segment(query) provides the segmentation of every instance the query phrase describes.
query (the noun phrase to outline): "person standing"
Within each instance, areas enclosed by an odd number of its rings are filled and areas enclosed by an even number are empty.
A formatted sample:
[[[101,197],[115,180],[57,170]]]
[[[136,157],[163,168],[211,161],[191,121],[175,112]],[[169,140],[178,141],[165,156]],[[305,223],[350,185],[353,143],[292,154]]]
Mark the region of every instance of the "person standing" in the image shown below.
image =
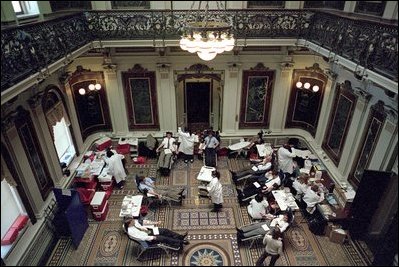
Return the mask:
[[[187,163],[189,159],[192,164],[194,160],[194,149],[195,135],[190,132],[192,131],[185,129],[185,132],[181,131],[181,127],[178,127],[178,133],[180,144],[178,151],[184,154],[184,162]]]
[[[212,178],[210,182],[207,187],[207,190],[211,198],[213,205],[214,203],[214,208],[210,211],[215,212],[219,212],[222,207],[223,199],[222,185],[219,180],[221,174],[217,171],[213,171],[212,174]]]
[[[208,135],[205,139],[204,141],[205,147],[204,145],[205,153],[205,165],[207,166],[216,167],[216,148],[218,147],[219,143],[219,142],[215,136],[213,135],[213,131],[211,130],[208,131]]]
[[[110,149],[106,154],[107,158],[105,160],[108,165],[108,173],[114,177],[118,187],[121,189],[123,189],[126,177],[127,177],[124,166],[123,167],[122,159],[124,159],[124,155],[119,154],[115,153],[115,155]]]
[[[283,248],[282,237],[280,230],[276,228],[271,231],[271,235],[267,234],[264,236],[263,243],[265,246],[266,244],[265,249],[259,258],[256,263],[256,266],[263,266],[265,260],[268,256],[272,256],[270,261],[269,266],[274,266],[277,260],[283,252]]]
[[[292,177],[294,174],[294,167],[295,167],[293,158],[297,156],[296,155],[293,148],[293,144],[288,143],[283,145],[283,146],[279,148],[277,153],[278,155],[278,164],[280,171],[284,173],[285,175],[285,181],[288,177]]]

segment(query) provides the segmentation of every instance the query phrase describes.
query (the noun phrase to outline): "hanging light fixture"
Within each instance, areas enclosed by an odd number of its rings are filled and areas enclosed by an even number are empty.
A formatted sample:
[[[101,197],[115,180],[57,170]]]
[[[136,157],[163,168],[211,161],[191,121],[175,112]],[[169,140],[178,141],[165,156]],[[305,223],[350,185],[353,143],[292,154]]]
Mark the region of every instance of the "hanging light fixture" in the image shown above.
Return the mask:
[[[318,85],[314,85],[312,88],[313,92],[318,92],[320,88],[319,87]]]
[[[217,54],[227,51],[233,51],[235,40],[231,31],[231,25],[216,18],[210,18],[209,13],[209,1],[199,1],[198,10],[194,21],[187,21],[187,15],[184,24],[184,33],[179,43],[181,48],[182,49],[191,53],[196,53],[202,60],[209,61],[215,58]],[[200,13],[202,2],[206,2],[204,15],[202,17]],[[215,1],[219,10],[222,6],[222,1]],[[192,11],[196,1],[193,1],[190,11]]]
[[[307,90],[311,88],[312,86],[312,91],[316,93],[317,92],[320,90],[320,87],[317,85],[310,86],[312,85],[308,82],[302,83],[301,81],[297,81],[299,82],[295,82],[297,83],[295,84],[298,89],[307,89]]]
[[[101,84],[97,83],[95,84],[89,84],[88,86],[89,92],[92,91],[97,90],[97,91],[101,89],[102,88]],[[80,88],[78,91],[80,95],[85,95],[86,93],[86,89],[84,88]]]

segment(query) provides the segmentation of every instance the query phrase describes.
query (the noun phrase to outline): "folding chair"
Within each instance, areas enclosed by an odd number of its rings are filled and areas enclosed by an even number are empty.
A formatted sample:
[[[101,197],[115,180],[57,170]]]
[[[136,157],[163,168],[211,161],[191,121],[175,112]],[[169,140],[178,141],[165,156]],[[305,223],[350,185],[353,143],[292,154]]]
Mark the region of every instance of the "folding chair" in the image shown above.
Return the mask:
[[[137,244],[138,244],[138,251],[136,257],[137,260],[139,261],[143,260],[141,257],[146,251],[158,249],[162,249],[168,256],[170,255],[170,251],[178,251],[182,248],[179,247],[177,248],[163,243],[151,244],[145,241],[137,240],[133,238],[130,237],[126,231],[123,225],[122,226],[123,232],[127,235],[129,239]]]

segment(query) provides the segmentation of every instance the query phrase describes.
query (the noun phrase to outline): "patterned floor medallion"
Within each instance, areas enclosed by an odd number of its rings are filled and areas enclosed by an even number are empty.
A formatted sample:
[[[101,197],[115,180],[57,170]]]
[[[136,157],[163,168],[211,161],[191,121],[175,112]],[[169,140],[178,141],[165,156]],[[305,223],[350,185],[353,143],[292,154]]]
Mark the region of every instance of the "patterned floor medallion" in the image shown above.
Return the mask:
[[[215,245],[207,243],[207,244],[202,243],[196,246],[189,251],[186,255],[184,263],[185,266],[226,266],[230,265],[227,255],[221,248]]]

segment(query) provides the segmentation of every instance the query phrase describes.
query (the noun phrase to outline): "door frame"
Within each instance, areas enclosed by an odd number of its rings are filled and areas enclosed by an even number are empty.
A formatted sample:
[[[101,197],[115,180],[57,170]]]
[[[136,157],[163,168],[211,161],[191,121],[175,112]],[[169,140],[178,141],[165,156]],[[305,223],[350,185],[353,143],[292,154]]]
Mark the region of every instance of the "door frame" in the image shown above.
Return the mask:
[[[177,127],[187,126],[187,115],[185,112],[186,108],[185,85],[186,82],[194,82],[198,81],[203,82],[211,82],[210,113],[210,118],[209,122],[210,126],[217,130],[222,131],[223,107],[224,71],[216,71],[202,64],[195,64],[184,70],[174,72],[175,93],[176,99],[176,117]],[[216,93],[219,95],[218,108],[217,117],[215,117],[215,110],[213,109],[214,101],[213,97],[214,97]],[[219,82],[219,87],[214,91],[215,82]],[[178,97],[182,95],[183,99]],[[214,128],[216,124],[218,129]]]

